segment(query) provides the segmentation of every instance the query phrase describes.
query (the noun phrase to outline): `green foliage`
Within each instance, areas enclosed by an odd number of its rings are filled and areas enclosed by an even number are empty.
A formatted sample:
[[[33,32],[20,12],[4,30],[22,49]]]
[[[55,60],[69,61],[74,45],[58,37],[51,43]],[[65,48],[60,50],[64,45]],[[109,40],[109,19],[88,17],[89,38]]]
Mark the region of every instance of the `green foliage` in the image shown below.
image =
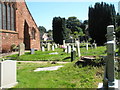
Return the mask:
[[[65,40],[67,35],[67,33],[65,27],[65,18],[58,17],[54,17],[53,20],[53,39],[55,43],[59,44],[63,44],[63,40]]]
[[[41,41],[43,38],[42,37],[45,32],[46,34],[46,28],[43,26],[39,26],[38,28],[40,32],[40,37]]]
[[[77,38],[82,35],[84,35],[80,33],[83,33],[81,26],[81,23],[79,19],[76,18],[78,17],[72,16],[74,17],[69,17],[66,21],[66,26],[70,31],[71,35],[70,36],[74,37],[72,38]]]
[[[118,41],[120,42],[120,26],[116,28],[115,31],[116,36]]]
[[[106,38],[105,36],[107,32],[107,26],[110,25],[115,25],[115,13],[116,15],[114,5],[109,4],[111,5],[101,2],[103,3],[97,3],[93,6],[95,7],[89,7],[89,32],[92,39],[96,41],[98,45],[102,45],[106,42]]]

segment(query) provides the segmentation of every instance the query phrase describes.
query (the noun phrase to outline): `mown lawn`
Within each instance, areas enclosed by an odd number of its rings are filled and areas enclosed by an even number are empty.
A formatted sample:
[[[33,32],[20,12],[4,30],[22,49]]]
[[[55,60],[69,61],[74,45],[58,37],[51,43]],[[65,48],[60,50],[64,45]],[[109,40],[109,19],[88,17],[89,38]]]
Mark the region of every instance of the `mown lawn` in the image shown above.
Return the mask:
[[[18,85],[14,88],[97,88],[98,83],[101,82],[102,82],[103,68],[104,67],[94,67],[90,66],[82,67],[75,66],[74,62],[66,64],[63,65],[65,66],[55,71],[42,71],[36,72],[32,71],[34,70],[38,67],[46,67],[55,65],[56,66],[61,64],[54,64],[46,63],[48,64],[42,63],[44,64],[36,63],[18,63],[17,68],[18,72],[17,77]]]
[[[81,58],[78,58],[78,56],[74,62],[70,62],[66,64],[63,65],[65,66],[55,71],[42,71],[36,72],[32,71],[39,67],[46,67],[55,65],[55,66],[60,65],[62,64],[50,64],[49,62],[45,64],[46,63],[39,64],[41,63],[21,63],[19,62],[17,66],[17,75],[18,85],[14,88],[97,88],[99,82],[102,82],[103,76],[103,71],[104,73],[103,66],[98,67],[96,66],[90,66],[88,65],[84,67],[81,66],[83,65],[75,66],[75,62]],[[62,51],[64,50],[59,48],[54,51],[47,51],[43,52],[39,51],[35,51],[35,54],[33,55],[28,54],[30,53],[25,53],[27,54],[20,56],[16,55],[8,56],[16,60],[25,61],[62,61],[71,61],[70,56],[71,55],[64,52]],[[88,52],[85,48],[81,48],[81,55],[84,56],[99,56],[106,55],[105,52],[105,47],[97,47],[97,49],[93,49],[89,48]],[[58,52],[58,54],[56,55],[49,55],[49,53],[53,53],[54,52]]]
[[[35,51],[35,54],[33,55],[32,56],[29,52],[24,55],[20,56],[19,57],[16,53],[16,55],[8,56],[10,58],[20,61],[71,61],[71,54],[68,54],[62,51],[64,50],[60,48],[56,49],[54,50],[56,51],[44,51],[46,52],[39,51]],[[105,52],[106,48],[104,47],[97,47],[97,49],[93,49],[89,48],[88,52],[85,48],[82,48],[80,49],[82,57],[83,56],[101,56],[106,55]],[[54,53],[55,52],[59,53],[55,55],[56,54],[52,55],[49,55],[49,53]],[[76,61],[77,60],[80,58],[76,57]]]

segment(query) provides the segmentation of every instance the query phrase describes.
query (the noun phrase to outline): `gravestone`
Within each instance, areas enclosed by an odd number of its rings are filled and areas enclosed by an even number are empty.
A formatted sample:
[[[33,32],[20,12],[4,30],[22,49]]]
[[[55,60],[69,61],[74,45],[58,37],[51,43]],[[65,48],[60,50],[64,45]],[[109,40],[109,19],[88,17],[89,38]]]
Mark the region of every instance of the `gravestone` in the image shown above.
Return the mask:
[[[44,46],[43,45],[41,49],[43,53],[45,50]]]
[[[67,53],[71,53],[71,46],[69,45],[67,45]]]
[[[80,45],[79,41],[76,41],[77,53],[79,58],[81,56],[80,49]]]
[[[103,84],[101,83],[100,83],[98,88],[118,88],[118,82],[119,81],[115,80],[115,75],[114,71],[115,67],[114,69],[115,54],[115,46],[116,48],[115,43],[115,38],[114,31],[114,27],[115,26],[111,25],[107,27],[107,41],[106,45],[107,51],[107,56],[105,58],[105,63],[106,61],[104,76]]]
[[[47,43],[47,51],[51,50],[50,49],[50,43]]]
[[[15,61],[11,60],[6,60],[1,62],[0,63],[0,90],[6,90],[7,88],[11,88],[15,86],[18,82],[17,81],[17,62],[14,60]]]
[[[95,42],[94,44],[94,48],[96,49],[97,48],[97,44]]]
[[[54,44],[56,49],[57,48],[58,48],[57,44]]]
[[[63,40],[63,46],[67,46],[65,44],[65,40]]]
[[[19,56],[26,54],[25,53],[25,47],[24,43],[20,43],[22,44],[19,44]]]
[[[52,51],[55,51],[54,45],[52,45]]]
[[[35,49],[33,48],[31,48],[31,54],[34,54]]]
[[[86,50],[88,50],[88,43],[86,43]]]
[[[76,51],[72,50],[71,53],[71,62],[75,60],[76,56]]]

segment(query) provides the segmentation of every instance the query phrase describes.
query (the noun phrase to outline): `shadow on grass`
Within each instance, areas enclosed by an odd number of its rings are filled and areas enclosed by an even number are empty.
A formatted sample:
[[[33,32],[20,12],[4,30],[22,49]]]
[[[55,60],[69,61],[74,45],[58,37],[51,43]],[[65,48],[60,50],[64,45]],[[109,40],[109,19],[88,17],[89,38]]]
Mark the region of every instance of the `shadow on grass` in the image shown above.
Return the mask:
[[[70,59],[72,57],[67,57],[62,60]]]
[[[96,67],[100,67],[105,65],[105,62],[103,60],[99,60],[98,59],[94,60],[88,60],[90,61],[84,60],[80,60],[76,62],[75,61],[75,66],[79,66],[82,65],[82,67],[89,66]],[[98,61],[97,62],[97,60],[98,60]]]

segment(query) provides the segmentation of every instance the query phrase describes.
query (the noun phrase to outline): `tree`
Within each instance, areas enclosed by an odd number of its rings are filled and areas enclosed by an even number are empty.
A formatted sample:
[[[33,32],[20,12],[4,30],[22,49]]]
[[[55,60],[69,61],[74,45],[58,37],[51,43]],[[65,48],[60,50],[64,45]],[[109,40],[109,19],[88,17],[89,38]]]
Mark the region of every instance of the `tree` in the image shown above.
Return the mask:
[[[81,23],[79,19],[76,18],[78,17],[72,16],[74,17],[69,17],[66,21],[66,28],[70,31],[68,32],[72,35],[69,36],[72,36],[74,38],[78,38],[80,35],[80,33],[84,33],[83,32],[81,28]]]
[[[66,38],[67,32],[66,33],[65,22],[65,18],[58,17],[54,17],[53,20],[53,38],[54,42],[62,45],[63,44],[63,40],[67,39]]]
[[[38,28],[40,32],[40,38],[42,41],[42,37],[45,32],[46,34],[46,28],[43,26],[39,26]]]
[[[110,4],[111,5],[101,2],[103,3],[95,3],[94,7],[89,7],[89,24],[88,22],[89,26],[89,33],[93,41],[95,40],[98,45],[102,45],[106,42],[106,38],[105,36],[107,32],[107,26],[110,25],[115,25],[115,13],[116,15],[114,5]]]
[[[81,27],[80,29],[80,27],[81,23],[79,19],[76,18],[78,17],[72,16],[74,17],[69,17],[66,21],[66,27],[71,30],[72,34],[77,31],[78,32],[80,32]]]

